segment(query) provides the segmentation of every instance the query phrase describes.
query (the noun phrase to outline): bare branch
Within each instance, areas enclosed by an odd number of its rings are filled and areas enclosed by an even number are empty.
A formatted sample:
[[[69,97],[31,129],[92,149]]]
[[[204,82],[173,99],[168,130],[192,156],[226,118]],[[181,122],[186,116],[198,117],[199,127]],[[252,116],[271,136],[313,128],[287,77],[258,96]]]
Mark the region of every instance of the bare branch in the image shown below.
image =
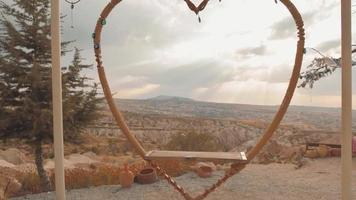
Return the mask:
[[[341,68],[341,58],[335,58],[326,56],[319,51],[313,48],[308,48],[318,53],[321,57],[317,58],[314,58],[312,62],[308,65],[306,70],[300,74],[300,79],[303,81],[297,86],[300,87],[304,88],[309,85],[309,88],[313,88],[315,82],[323,78],[332,74],[336,69]],[[352,61],[352,66],[356,66],[356,61]],[[356,53],[356,48],[352,50],[352,54]],[[352,46],[356,46],[356,45],[352,45]]]

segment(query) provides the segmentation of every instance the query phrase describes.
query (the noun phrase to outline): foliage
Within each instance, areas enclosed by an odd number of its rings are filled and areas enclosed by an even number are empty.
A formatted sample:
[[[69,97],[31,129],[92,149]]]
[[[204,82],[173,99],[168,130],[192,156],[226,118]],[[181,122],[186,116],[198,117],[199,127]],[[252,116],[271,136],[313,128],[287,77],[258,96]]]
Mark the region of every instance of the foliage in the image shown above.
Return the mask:
[[[70,190],[73,189],[77,189],[86,188],[94,186],[111,185],[116,185],[120,184],[119,179],[119,173],[123,170],[123,166],[103,165],[97,165],[93,164],[86,168],[81,168],[81,167],[70,169],[65,169],[65,181],[66,189]],[[40,179],[37,173],[30,172],[19,177],[19,180],[22,185],[22,189],[16,196],[28,194],[34,194],[42,192],[42,188],[40,186]],[[130,165],[129,168],[135,175],[142,169],[145,167],[146,163],[142,162],[138,162]],[[52,186],[55,182],[55,176],[54,171],[51,171],[49,175]]]
[[[219,146],[215,137],[211,135],[202,133],[188,132],[190,133],[185,133],[181,134],[179,133],[172,136],[171,140],[167,143],[166,148],[170,150],[187,151],[215,151],[219,150]]]
[[[78,133],[79,133],[85,129],[86,125],[97,119],[99,115],[100,105],[103,99],[97,97],[98,91],[98,85],[95,83],[91,83],[92,79],[80,74],[87,69],[91,68],[91,65],[82,64],[83,60],[80,55],[80,51],[76,47],[74,54],[73,60],[71,65],[69,65],[68,69],[63,71],[63,113],[64,125],[65,139],[68,141],[75,142],[78,137]]]
[[[23,138],[33,145],[35,153],[37,170],[42,182],[43,187],[50,188],[48,178],[43,167],[42,148],[42,144],[52,140],[52,115],[51,58],[50,15],[50,0],[13,0],[12,5],[8,5],[5,1],[0,1],[0,53],[0,139],[15,138]],[[82,60],[79,49],[75,49],[72,64],[67,68],[63,68],[63,101],[64,117],[63,115],[65,139],[72,141],[76,139],[85,125],[97,117],[98,104],[101,100],[96,97],[97,93],[97,85],[92,83],[90,79],[82,75],[82,70],[86,70],[91,66],[82,64]],[[70,42],[64,42],[62,45],[62,54],[68,53],[67,46]]]
[[[31,172],[33,173],[28,173],[21,176],[19,180],[20,184],[21,182],[22,187],[20,192],[19,195],[30,194],[34,194],[42,192],[40,181],[40,179],[37,173],[35,173]]]
[[[316,52],[322,56],[318,58],[314,58],[314,59],[311,64],[307,65],[307,70],[303,72],[300,74],[300,78],[303,82],[297,87],[301,87],[304,88],[309,85],[309,88],[313,88],[315,82],[327,76],[332,74],[336,69],[341,68],[341,56],[340,58],[328,57],[324,55],[316,49],[312,48],[309,48],[312,50]],[[356,56],[356,45],[352,45],[353,48],[351,53]],[[353,60],[352,65],[352,66],[356,66],[356,60]],[[353,14],[356,13],[356,11],[353,11]],[[352,5],[352,7],[355,7],[356,5]]]
[[[341,68],[341,58],[337,58],[329,57],[325,56],[315,49],[311,49],[317,52],[322,56],[320,57],[314,58],[312,62],[307,67],[306,71],[302,72],[301,71],[300,78],[303,82],[297,87],[301,87],[304,88],[309,85],[309,88],[313,88],[315,82],[327,76],[332,74],[336,69]],[[356,54],[356,49],[352,49],[352,54]],[[356,66],[356,61],[353,61],[352,66]]]

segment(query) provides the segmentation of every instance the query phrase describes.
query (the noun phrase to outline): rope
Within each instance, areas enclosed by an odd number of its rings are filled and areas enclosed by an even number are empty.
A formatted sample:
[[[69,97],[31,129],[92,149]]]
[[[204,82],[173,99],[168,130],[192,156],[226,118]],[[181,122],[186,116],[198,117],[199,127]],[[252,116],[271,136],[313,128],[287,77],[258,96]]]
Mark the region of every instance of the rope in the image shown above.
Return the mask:
[[[258,143],[247,154],[248,164],[257,155],[270,139],[282,120],[288,108],[297,85],[301,68],[304,53],[305,35],[303,20],[298,10],[290,0],[280,0],[290,12],[295,22],[298,32],[297,52],[296,53],[293,71],[291,77],[287,90],[281,105],[269,127],[265,131]],[[101,55],[101,45],[100,47],[102,27],[106,24],[105,20],[112,10],[122,0],[111,0],[103,10],[97,22],[93,35],[94,49],[100,81],[107,101],[111,111],[118,125],[129,141],[142,158],[145,159],[146,152],[142,146],[136,138],[131,132],[126,124],[122,115],[116,105],[113,99],[108,82],[106,78]],[[152,161],[148,161],[150,165],[160,173],[167,181],[177,191],[187,200],[204,200],[210,193],[214,191],[230,178],[245,168],[247,164],[236,164],[238,163],[231,164],[230,169],[217,182],[207,189],[201,194],[196,197],[191,197],[172,177],[167,174],[165,170],[160,167]],[[204,0],[197,8],[193,3],[188,0],[184,0],[187,4],[189,8],[197,14],[206,7],[209,0]]]
[[[74,28],[74,12],[73,14],[74,10],[73,12],[75,4],[79,3],[81,0],[74,0],[76,1],[70,0],[72,1],[68,0],[66,0],[64,1],[70,4],[71,4],[71,8],[70,6],[71,10],[71,28]]]

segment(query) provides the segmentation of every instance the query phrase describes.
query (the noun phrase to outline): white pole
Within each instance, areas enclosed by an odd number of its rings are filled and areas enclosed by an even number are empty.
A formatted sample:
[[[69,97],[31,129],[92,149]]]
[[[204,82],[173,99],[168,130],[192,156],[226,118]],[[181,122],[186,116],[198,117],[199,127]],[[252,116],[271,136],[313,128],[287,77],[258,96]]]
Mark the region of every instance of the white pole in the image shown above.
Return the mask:
[[[352,200],[352,148],[351,144],[352,136],[352,74],[351,63],[352,59],[351,54],[352,49],[351,42],[351,36],[352,32],[351,27],[351,0],[341,0],[341,26],[342,32],[341,36],[342,56],[342,128],[342,141],[342,153],[341,160],[342,164],[341,181],[341,187],[342,200]]]
[[[62,90],[61,69],[61,65],[60,61],[61,51],[60,25],[60,0],[51,0],[51,28],[52,68],[52,83],[53,105],[53,127],[54,141],[55,163],[55,176],[56,198],[58,200],[65,200],[65,189],[64,170],[64,166],[63,129],[63,124],[62,101]]]

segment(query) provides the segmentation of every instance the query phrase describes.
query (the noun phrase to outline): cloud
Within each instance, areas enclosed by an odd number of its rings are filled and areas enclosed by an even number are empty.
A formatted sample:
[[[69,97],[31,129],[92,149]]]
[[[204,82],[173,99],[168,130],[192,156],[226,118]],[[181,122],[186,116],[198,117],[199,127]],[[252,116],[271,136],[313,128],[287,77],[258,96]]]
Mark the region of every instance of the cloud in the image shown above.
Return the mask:
[[[115,78],[111,83],[114,89],[115,88],[134,88],[139,87],[145,84],[147,84],[147,77],[139,76],[138,76],[127,75],[119,78]]]
[[[237,56],[243,58],[255,56],[262,56],[267,54],[268,53],[267,48],[265,45],[261,44],[260,46],[254,47],[249,47],[240,49],[236,51]]]
[[[117,98],[138,98],[144,95],[146,95],[158,89],[159,89],[160,85],[156,84],[147,84],[140,87],[132,88],[127,88],[116,91],[119,92],[114,96]]]
[[[159,85],[159,88],[150,91],[150,93],[141,93],[141,98],[154,96],[163,94],[170,95],[189,96],[194,88],[205,87],[211,87],[222,83],[226,81],[233,80],[235,72],[234,66],[230,63],[212,59],[205,59],[203,60],[199,60],[181,65],[166,66],[165,63],[161,63],[158,61],[136,63],[136,64],[125,67],[120,67],[115,69],[114,72],[110,69],[107,70],[108,79],[111,84],[113,89],[122,90],[135,90],[148,84]]]
[[[246,81],[228,81],[213,87],[205,88],[196,88],[192,96],[196,99],[201,100],[206,100],[216,102],[233,103],[256,104],[279,104],[282,98],[286,88],[286,84],[276,83],[268,84],[264,81],[252,80]]]
[[[114,78],[109,75],[109,80],[112,91],[115,95],[115,97],[120,98],[139,98],[143,96],[147,95],[154,91],[159,89],[161,85],[150,82],[149,78],[142,76],[138,76],[126,75],[119,77],[118,76],[114,77]]]
[[[291,75],[291,71],[292,71],[289,65],[282,65],[267,67],[245,67],[237,69],[235,75],[234,80],[237,81],[248,81],[253,80],[268,83],[266,84],[273,83],[288,83]]]
[[[175,44],[180,41],[186,40],[191,38],[190,34],[196,26],[192,26],[192,23],[197,23],[186,19],[190,17],[177,9],[177,2],[171,1],[149,0],[144,2],[130,1],[124,1],[117,5],[108,18],[102,33],[102,38],[103,54],[109,58],[104,60],[111,66],[128,65],[141,60],[147,60],[153,57],[156,50]],[[93,57],[93,47],[91,34],[94,30],[97,19],[99,14],[107,3],[104,1],[92,1],[85,3],[80,3],[76,5],[74,12],[74,29],[70,28],[70,11],[68,4],[62,2],[63,12],[67,17],[63,19],[63,41],[76,40],[74,44],[82,49],[86,49],[86,57]],[[118,56],[121,57],[114,62],[109,61]],[[178,5],[183,5],[184,2]]]
[[[294,21],[291,17],[287,17],[277,22],[271,26],[272,32],[269,38],[269,39],[274,40],[278,40],[285,39],[291,37],[295,37],[296,30],[296,26]],[[317,12],[316,11],[312,11],[303,15],[303,20],[309,24],[310,25],[314,23],[317,16]]]
[[[122,1],[111,14],[103,31],[103,59],[109,81],[112,85],[113,92],[117,91],[120,98],[145,98],[162,94],[196,98],[202,100],[229,102],[268,104],[278,104],[284,92],[290,77],[295,53],[295,41],[283,39],[295,38],[296,32],[295,26],[292,18],[284,13],[272,2],[262,2],[258,9],[252,1],[236,2],[238,1],[211,2],[208,9],[201,13],[202,23],[198,23],[195,15],[188,10],[184,1],[151,0],[143,1]],[[329,29],[329,24],[337,24],[339,17],[335,7],[339,5],[339,1],[333,0],[319,2],[304,0],[294,2],[303,14],[307,30],[307,46],[316,47],[326,51],[336,48],[336,40],[330,40],[339,36],[339,29]],[[94,61],[92,46],[90,35],[94,28],[98,15],[107,2],[103,1],[88,0],[88,3],[80,3],[75,8],[75,29],[69,29],[69,18],[64,19],[64,38],[67,40],[78,39],[77,45],[84,50],[82,55]],[[334,94],[339,91],[338,78],[331,78],[316,84],[315,95]],[[69,5],[65,4],[64,14],[69,14]],[[303,96],[305,91],[301,89],[297,91]],[[269,17],[257,18],[257,14]],[[334,15],[329,19],[330,13]],[[338,76],[337,72],[333,77]]]
[[[325,52],[338,48],[340,48],[341,42],[341,40],[339,39],[333,39],[335,40],[331,40],[320,43],[316,48],[317,49],[321,51],[321,52]]]
[[[314,5],[308,5],[313,8],[317,7],[317,9],[313,9],[309,11],[302,13],[301,13],[304,23],[304,27],[307,28],[322,20],[324,20],[331,16],[332,10],[338,6],[340,2],[330,2],[329,3],[323,2],[318,2],[318,4]],[[290,37],[295,37],[296,31],[296,26],[294,21],[292,17],[289,16],[275,23],[270,27],[272,31],[270,37],[269,35],[269,39],[274,40],[279,40],[286,39]]]
[[[187,96],[191,95],[194,88],[208,88],[222,83],[229,80],[233,80],[235,71],[233,67],[219,61],[206,59],[193,62],[183,65],[174,66],[169,68],[164,69],[161,67],[162,70],[150,76],[149,81],[153,83],[161,85],[160,90],[159,89],[160,94],[176,95],[183,96]]]
[[[212,85],[218,83],[222,81],[231,80],[233,77],[234,70],[229,66],[223,64],[213,60],[202,60],[183,65],[168,69],[165,70],[153,77],[153,79],[164,85],[167,85],[179,87],[187,89],[191,87],[206,86]]]

